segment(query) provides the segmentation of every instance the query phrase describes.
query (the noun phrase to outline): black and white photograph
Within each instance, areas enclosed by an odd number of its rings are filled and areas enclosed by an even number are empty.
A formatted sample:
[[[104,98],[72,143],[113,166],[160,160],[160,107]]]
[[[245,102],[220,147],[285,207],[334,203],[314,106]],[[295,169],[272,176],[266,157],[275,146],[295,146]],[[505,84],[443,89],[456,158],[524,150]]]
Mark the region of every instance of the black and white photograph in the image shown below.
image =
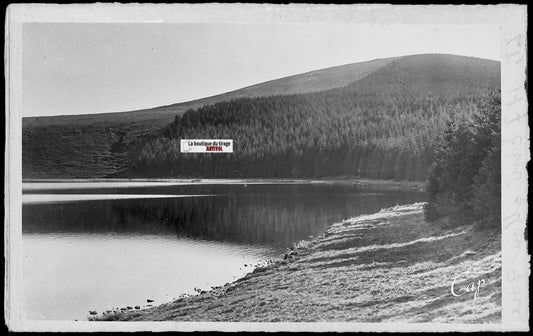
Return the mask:
[[[6,127],[5,176],[5,252],[6,260],[5,319],[11,331],[520,331],[529,330],[529,256],[527,250],[527,169],[529,146],[526,88],[527,7],[523,5],[469,6],[201,4],[196,5],[110,4],[62,5],[28,4],[8,6],[5,18]]]

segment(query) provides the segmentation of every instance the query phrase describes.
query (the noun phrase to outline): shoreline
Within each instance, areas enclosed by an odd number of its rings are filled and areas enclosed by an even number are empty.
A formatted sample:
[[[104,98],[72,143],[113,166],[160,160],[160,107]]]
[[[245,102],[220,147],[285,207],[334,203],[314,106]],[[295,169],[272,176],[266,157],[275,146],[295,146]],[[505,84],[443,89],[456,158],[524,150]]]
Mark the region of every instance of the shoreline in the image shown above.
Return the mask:
[[[446,229],[437,223],[426,223],[423,214],[423,202],[384,209],[375,214],[356,217],[330,226],[325,233],[311,241],[300,241],[283,258],[256,269],[236,281],[193,296],[183,296],[178,300],[147,309],[133,311],[115,312],[89,319],[101,321],[191,321],[288,322],[306,321],[351,322],[432,322],[477,323],[495,323],[501,321],[501,248],[500,235],[493,232],[475,231],[472,225]],[[469,284],[481,280],[484,284],[475,292],[464,292]],[[449,289],[453,282],[459,296],[454,296]]]
[[[425,192],[426,183],[423,181],[407,181],[381,180],[357,178],[352,178],[344,177],[336,177],[316,179],[263,179],[259,178],[239,179],[179,179],[157,178],[153,179],[149,178],[134,178],[130,179],[124,178],[105,178],[83,179],[23,179],[22,184],[37,183],[129,183],[174,183],[182,185],[205,185],[228,184],[342,184],[353,185],[358,188],[370,190],[389,190]]]

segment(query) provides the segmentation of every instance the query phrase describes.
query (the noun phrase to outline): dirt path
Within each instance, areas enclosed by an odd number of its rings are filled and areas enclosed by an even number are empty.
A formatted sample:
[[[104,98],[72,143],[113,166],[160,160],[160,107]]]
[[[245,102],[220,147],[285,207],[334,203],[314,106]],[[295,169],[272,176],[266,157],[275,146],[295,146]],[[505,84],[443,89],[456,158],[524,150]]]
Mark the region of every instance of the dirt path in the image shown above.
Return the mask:
[[[190,296],[146,310],[107,314],[100,318],[108,320],[250,321],[279,321],[434,322],[479,323],[501,321],[501,248],[499,232],[477,232],[470,225],[447,230],[426,222],[423,215],[422,203],[382,210],[376,214],[359,217],[331,226],[324,235],[311,242],[303,242],[284,259],[257,269],[238,281],[197,296]],[[453,278],[457,278],[454,288],[456,296],[451,294]],[[473,291],[480,283],[479,291]],[[468,293],[464,288],[470,284]]]

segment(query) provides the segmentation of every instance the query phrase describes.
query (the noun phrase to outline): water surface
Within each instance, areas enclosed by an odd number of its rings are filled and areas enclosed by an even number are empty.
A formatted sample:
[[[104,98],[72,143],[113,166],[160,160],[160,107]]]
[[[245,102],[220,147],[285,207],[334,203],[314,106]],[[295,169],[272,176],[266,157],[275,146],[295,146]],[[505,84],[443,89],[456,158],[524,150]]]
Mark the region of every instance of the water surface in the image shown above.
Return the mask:
[[[298,184],[252,183],[208,184],[122,184],[118,187],[99,182],[70,184],[32,184],[30,188],[24,188],[23,204],[24,288],[24,309],[29,319],[85,319],[89,309],[100,311],[117,307],[146,305],[148,297],[157,304],[169,301],[184,293],[194,293],[194,288],[208,289],[236,279],[252,270],[252,265],[278,257],[294,243],[320,234],[333,223],[358,215],[376,212],[382,208],[424,200],[425,195],[411,192],[359,191],[349,184]]]

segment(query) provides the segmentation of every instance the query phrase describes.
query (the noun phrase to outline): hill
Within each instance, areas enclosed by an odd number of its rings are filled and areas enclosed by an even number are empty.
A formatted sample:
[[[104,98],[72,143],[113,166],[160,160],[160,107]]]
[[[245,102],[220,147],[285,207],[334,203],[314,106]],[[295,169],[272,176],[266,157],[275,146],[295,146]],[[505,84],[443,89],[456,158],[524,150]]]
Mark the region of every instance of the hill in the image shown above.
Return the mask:
[[[267,82],[232,92],[191,102],[171,105],[148,110],[112,114],[24,119],[23,124],[23,178],[102,177],[106,176],[139,177],[316,177],[354,174],[371,178],[423,180],[437,138],[450,118],[467,118],[476,108],[477,102],[489,92],[500,87],[500,62],[450,55],[416,55],[340,66]],[[231,138],[235,140],[234,155],[207,154],[186,156],[179,153],[179,138]]]
[[[270,81],[222,94],[193,101],[128,112],[23,118],[22,142],[23,146],[23,178],[87,178],[104,177],[117,172],[124,167],[126,158],[123,148],[142,142],[144,136],[153,134],[173,121],[175,116],[183,114],[187,110],[228,100],[240,98],[312,92],[344,86],[364,77],[396,59],[388,58],[328,68]]]
[[[161,132],[131,152],[131,165],[121,176],[150,177],[289,177],[294,178],[327,177],[343,175],[377,179],[424,180],[439,138],[449,121],[471,118],[482,98],[500,87],[499,63],[471,58],[446,55],[420,55],[399,58],[361,79],[343,87],[310,93],[239,99],[222,102],[187,111]],[[182,138],[219,139],[234,139],[234,155],[180,153],[180,142]]]

